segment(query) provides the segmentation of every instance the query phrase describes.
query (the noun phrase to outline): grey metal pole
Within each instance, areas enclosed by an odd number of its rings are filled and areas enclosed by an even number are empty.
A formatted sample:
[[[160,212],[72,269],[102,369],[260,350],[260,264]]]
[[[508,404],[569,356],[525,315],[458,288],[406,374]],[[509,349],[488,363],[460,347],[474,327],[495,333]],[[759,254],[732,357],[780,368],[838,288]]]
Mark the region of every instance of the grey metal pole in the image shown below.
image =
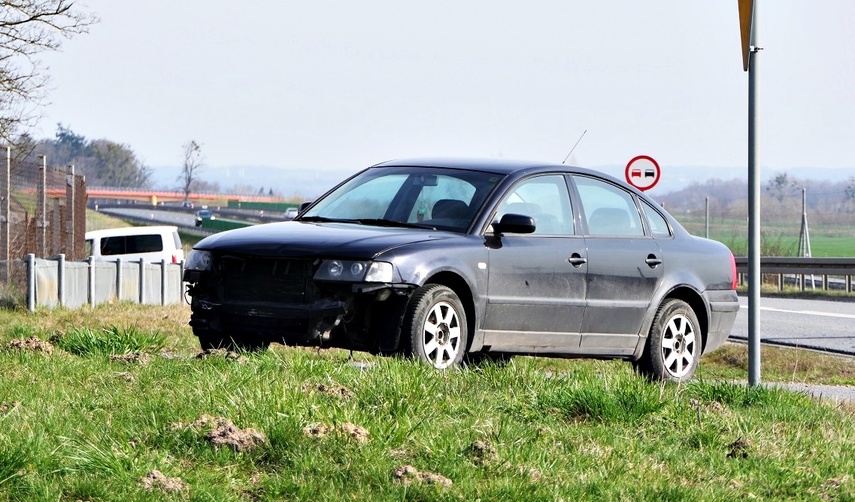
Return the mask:
[[[146,289],[145,286],[145,274],[146,264],[144,259],[139,259],[139,280],[138,297],[140,306],[145,304]]]
[[[748,329],[749,385],[756,386],[760,384],[761,372],[761,353],[760,340],[761,336],[760,305],[761,276],[760,261],[761,254],[760,245],[760,199],[761,195],[760,164],[758,140],[760,127],[758,94],[759,72],[758,0],[753,1],[752,25],[750,39],[748,105],[748,197],[749,201],[748,264]]]
[[[160,263],[161,281],[161,289],[160,293],[161,299],[161,305],[166,305],[167,303],[166,299],[167,295],[167,264],[166,259],[162,259]]]
[[[94,308],[96,304],[96,294],[95,287],[96,289],[95,274],[95,263],[94,256],[89,256],[87,259],[88,268],[87,266],[88,299],[88,302],[91,308]]]
[[[705,238],[709,239],[709,229],[710,209],[710,201],[708,195],[705,199]]]
[[[66,304],[65,286],[66,266],[66,254],[60,253],[57,258],[57,278],[58,298],[59,306],[64,307]]]
[[[29,312],[35,312],[36,308],[36,275],[35,266],[36,268],[35,254],[30,253],[26,256],[27,276],[27,303]]]
[[[116,269],[116,299],[118,303],[121,303],[123,298],[123,262],[121,258],[119,258],[115,261]]]

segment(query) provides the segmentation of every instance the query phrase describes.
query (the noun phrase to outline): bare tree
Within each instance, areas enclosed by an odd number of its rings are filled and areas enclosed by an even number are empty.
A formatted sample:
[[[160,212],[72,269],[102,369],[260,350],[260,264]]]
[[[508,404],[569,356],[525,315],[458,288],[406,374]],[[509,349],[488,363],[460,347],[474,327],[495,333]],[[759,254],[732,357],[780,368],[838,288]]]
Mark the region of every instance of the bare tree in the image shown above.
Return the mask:
[[[22,127],[31,126],[38,117],[37,108],[46,95],[48,77],[45,73],[46,69],[38,58],[39,54],[58,50],[64,40],[75,35],[88,32],[89,27],[98,21],[94,15],[79,11],[72,0],[0,0],[0,138],[8,143],[15,143],[15,133]]]
[[[185,202],[188,202],[190,193],[195,189],[198,182],[198,174],[204,166],[201,145],[194,140],[191,140],[183,146],[184,159],[181,173],[178,178],[182,185],[182,190],[185,195]]]

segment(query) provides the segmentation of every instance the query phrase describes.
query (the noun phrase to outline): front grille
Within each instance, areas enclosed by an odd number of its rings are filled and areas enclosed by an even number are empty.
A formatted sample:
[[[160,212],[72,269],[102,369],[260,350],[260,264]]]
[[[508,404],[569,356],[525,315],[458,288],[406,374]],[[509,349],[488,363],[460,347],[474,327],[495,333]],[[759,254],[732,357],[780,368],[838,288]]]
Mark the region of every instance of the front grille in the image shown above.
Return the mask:
[[[225,301],[243,301],[289,303],[305,303],[309,301],[309,290],[311,278],[311,262],[307,260],[247,257],[228,255],[219,257],[216,264],[216,269],[220,279],[219,296]]]

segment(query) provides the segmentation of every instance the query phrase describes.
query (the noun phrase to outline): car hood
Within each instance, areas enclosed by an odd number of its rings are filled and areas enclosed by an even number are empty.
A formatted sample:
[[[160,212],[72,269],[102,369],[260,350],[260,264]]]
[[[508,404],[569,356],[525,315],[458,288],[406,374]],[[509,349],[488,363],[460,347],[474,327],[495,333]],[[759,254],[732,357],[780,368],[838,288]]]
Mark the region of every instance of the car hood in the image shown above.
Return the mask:
[[[454,234],[424,229],[410,229],[367,226],[352,224],[289,221],[285,222],[257,225],[218,233],[203,239],[193,249],[221,252],[231,252],[248,255],[284,257],[309,257],[324,256],[355,259],[369,259],[399,246],[420,242],[450,238]]]

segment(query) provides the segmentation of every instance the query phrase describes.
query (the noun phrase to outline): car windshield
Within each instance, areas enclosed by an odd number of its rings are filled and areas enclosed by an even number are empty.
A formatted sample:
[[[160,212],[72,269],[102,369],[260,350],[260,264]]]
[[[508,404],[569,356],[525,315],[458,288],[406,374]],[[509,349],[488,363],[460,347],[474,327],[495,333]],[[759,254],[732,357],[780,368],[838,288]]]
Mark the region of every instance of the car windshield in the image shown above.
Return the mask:
[[[468,229],[484,202],[503,176],[498,174],[475,171],[424,167],[375,167],[367,170],[350,180],[318,202],[300,218],[305,221],[342,221],[368,225],[434,228],[462,232]]]

